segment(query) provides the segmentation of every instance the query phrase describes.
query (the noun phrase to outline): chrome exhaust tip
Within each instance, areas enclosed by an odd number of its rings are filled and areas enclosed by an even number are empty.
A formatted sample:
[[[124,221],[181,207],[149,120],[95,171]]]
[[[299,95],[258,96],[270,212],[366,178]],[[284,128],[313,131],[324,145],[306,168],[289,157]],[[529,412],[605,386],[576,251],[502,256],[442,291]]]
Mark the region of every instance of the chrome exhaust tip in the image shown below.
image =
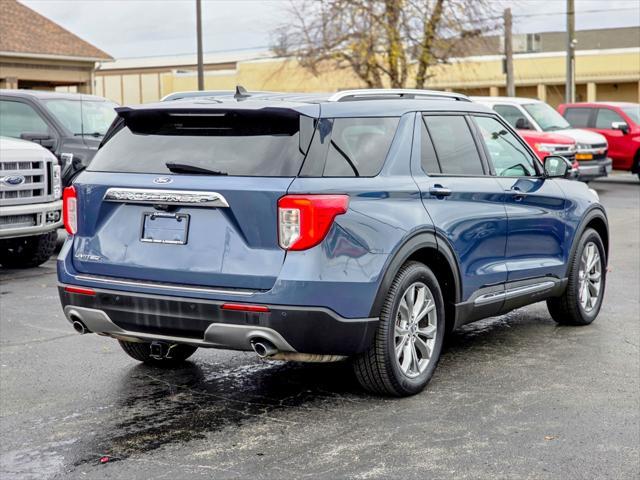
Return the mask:
[[[86,327],[83,322],[77,319],[75,320],[74,320],[72,324],[74,329],[80,334],[84,334],[89,333],[89,331]]]
[[[267,340],[259,339],[257,340],[251,340],[251,345],[255,353],[261,358],[266,358],[274,355],[278,353],[278,349],[270,342]]]

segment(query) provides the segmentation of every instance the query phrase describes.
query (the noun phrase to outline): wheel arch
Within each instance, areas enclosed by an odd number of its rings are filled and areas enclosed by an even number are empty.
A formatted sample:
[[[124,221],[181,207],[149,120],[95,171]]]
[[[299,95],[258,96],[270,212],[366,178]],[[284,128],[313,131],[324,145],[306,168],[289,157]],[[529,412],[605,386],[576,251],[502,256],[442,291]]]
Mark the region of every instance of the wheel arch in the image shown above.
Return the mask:
[[[379,316],[387,292],[401,267],[408,261],[412,260],[421,262],[431,269],[438,280],[440,284],[445,306],[446,325],[448,331],[452,329],[455,321],[455,305],[460,302],[461,294],[461,280],[457,261],[455,255],[446,242],[438,240],[435,231],[418,233],[405,240],[393,255],[387,264],[371,310],[370,316],[375,317]]]
[[[601,206],[594,206],[585,214],[577,229],[573,240],[571,249],[567,264],[569,265],[575,254],[580,239],[586,229],[593,228],[601,236],[605,251],[605,265],[608,264],[610,239],[609,236],[608,220],[604,211]]]

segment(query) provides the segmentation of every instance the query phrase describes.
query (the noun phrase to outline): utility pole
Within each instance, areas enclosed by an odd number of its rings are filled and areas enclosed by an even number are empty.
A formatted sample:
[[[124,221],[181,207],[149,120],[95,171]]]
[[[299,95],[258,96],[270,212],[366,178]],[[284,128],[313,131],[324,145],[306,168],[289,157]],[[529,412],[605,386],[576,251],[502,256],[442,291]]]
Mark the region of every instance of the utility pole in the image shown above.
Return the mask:
[[[512,16],[510,7],[504,10],[504,48],[506,60],[506,95],[510,97],[515,97],[515,87],[513,63],[512,29]]]
[[[566,74],[565,97],[566,103],[575,103],[575,47],[576,43],[575,34],[575,9],[574,0],[567,0],[567,15],[566,19],[567,23],[567,40],[566,63]]]
[[[196,0],[196,10],[197,44],[197,67],[198,89],[200,91],[204,90],[204,79],[203,56],[202,31],[201,4],[201,0]]]

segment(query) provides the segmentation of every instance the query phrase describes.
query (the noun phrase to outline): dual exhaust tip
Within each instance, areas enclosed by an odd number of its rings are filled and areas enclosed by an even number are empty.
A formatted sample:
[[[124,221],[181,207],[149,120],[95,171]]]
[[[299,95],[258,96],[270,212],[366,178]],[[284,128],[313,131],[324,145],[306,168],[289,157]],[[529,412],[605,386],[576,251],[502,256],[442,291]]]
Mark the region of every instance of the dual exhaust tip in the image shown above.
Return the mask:
[[[251,340],[251,346],[256,354],[261,358],[265,358],[273,356],[278,353],[278,349],[269,341],[265,339],[261,339],[257,338]]]
[[[72,325],[74,329],[77,333],[82,334],[90,333],[90,331],[86,326],[80,319],[76,317],[72,317]]]

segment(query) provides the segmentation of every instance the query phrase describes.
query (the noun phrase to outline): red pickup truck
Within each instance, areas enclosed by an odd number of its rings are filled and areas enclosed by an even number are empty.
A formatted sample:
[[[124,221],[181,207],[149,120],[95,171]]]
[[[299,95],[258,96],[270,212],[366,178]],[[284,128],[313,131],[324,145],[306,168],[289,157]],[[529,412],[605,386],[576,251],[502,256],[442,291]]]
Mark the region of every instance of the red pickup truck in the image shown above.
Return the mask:
[[[593,102],[589,103],[560,104],[557,109],[573,127],[588,129],[599,133],[606,137],[609,147],[609,155],[613,161],[613,168],[637,173],[640,179],[640,104],[623,102]]]

